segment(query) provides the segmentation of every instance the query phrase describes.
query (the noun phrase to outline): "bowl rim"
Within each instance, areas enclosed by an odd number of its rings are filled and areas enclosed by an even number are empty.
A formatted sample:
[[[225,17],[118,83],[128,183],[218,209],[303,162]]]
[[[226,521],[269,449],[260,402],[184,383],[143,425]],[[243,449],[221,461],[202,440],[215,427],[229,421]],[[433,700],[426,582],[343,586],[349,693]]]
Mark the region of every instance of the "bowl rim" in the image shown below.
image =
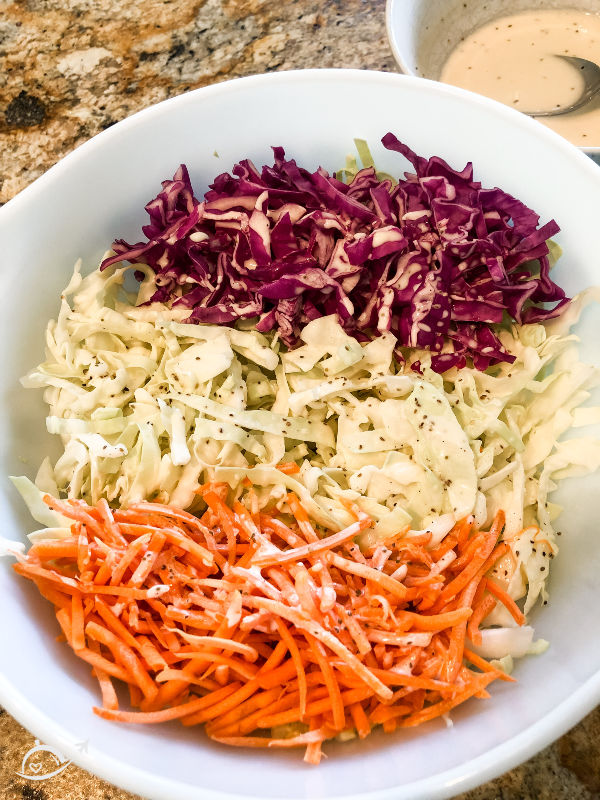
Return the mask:
[[[0,223],[10,224],[11,217],[66,170],[71,169],[81,160],[93,156],[94,150],[106,140],[169,111],[173,106],[196,102],[196,98],[217,94],[235,93],[241,89],[279,82],[285,84],[309,80],[378,81],[398,86],[412,86],[436,94],[467,98],[470,103],[509,119],[511,125],[529,128],[536,125],[536,135],[566,152],[598,181],[597,168],[581,150],[553,131],[511,108],[488,98],[438,82],[398,73],[355,69],[307,69],[265,73],[228,80],[184,93],[141,110],[88,140],[67,155],[0,208]],[[576,724],[600,702],[600,664],[598,670],[548,714],[513,737],[480,755],[444,772],[398,787],[343,796],[343,800],[442,800],[491,780],[533,756]],[[184,800],[251,800],[248,796],[215,791],[161,777],[132,766],[85,743],[77,743],[69,731],[35,707],[25,694],[15,689],[2,671],[0,666],[0,704],[24,727],[47,744],[58,749],[69,760],[99,777],[126,790],[153,800],[171,800],[175,796]],[[329,800],[324,797],[312,796],[310,800]]]
[[[600,702],[600,670],[550,713],[515,736],[483,754],[452,769],[405,785],[377,791],[341,796],[334,800],[444,800],[477,787],[500,776],[532,757],[574,726]],[[4,676],[0,672],[0,701],[3,707],[22,725],[47,745],[58,749],[64,758],[102,779],[122,789],[149,800],[217,800],[262,800],[244,795],[219,792],[157,776],[95,750],[87,741],[74,743],[72,736],[55,721],[39,711],[24,695],[15,693]],[[309,800],[331,800],[330,796],[312,795]]]
[[[374,75],[380,80],[396,81],[442,94],[469,99],[472,104],[487,108],[495,114],[500,114],[525,127],[536,126],[537,136],[548,139],[558,145],[571,151],[572,157],[576,153],[593,170],[595,165],[591,159],[587,158],[583,149],[573,144],[559,134],[530,117],[500,102],[479,94],[454,86],[406,72],[402,73],[377,70],[337,68],[311,68],[305,69],[284,70],[268,73],[262,73],[225,80],[183,93],[143,108],[93,136],[73,149],[42,174],[0,207],[0,224],[19,209],[20,205],[42,189],[65,169],[75,165],[80,158],[87,158],[88,153],[104,142],[119,136],[122,131],[145,123],[146,117],[164,113],[177,104],[190,102],[189,98],[206,97],[214,93],[235,92],[240,84],[250,85],[254,83],[303,80],[308,77],[325,80],[329,76],[356,81],[372,79]],[[390,8],[396,0],[387,0],[386,11]],[[593,150],[600,152],[600,147]]]
[[[416,77],[420,77],[415,69],[412,68],[404,58],[403,53],[398,43],[393,22],[393,17],[395,9],[395,0],[386,0],[385,17],[387,35],[389,44],[396,62],[403,74]]]
[[[403,52],[399,45],[396,35],[396,29],[393,20],[396,7],[400,6],[403,0],[386,0],[385,19],[388,42],[396,62],[403,74],[426,80],[430,80],[423,77],[414,69],[409,64],[404,57]],[[573,145],[583,152],[591,156],[596,155],[600,155],[600,144],[591,146],[583,146]],[[472,94],[477,93],[468,92]]]

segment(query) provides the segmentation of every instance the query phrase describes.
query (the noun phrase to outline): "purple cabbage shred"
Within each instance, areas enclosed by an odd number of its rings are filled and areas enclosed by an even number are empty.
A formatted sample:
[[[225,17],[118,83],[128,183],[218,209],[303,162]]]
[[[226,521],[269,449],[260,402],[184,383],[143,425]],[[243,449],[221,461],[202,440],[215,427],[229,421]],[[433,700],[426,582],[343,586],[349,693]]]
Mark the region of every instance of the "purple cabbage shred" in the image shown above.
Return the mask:
[[[302,326],[319,316],[335,314],[346,331],[362,341],[389,330],[396,336],[400,347],[424,348],[432,351],[432,368],[439,373],[471,363],[480,370],[501,362],[514,362],[514,357],[503,347],[492,326],[508,318],[520,324],[545,320],[557,315],[569,299],[550,278],[547,240],[560,230],[553,220],[538,228],[539,215],[499,188],[485,189],[474,178],[470,163],[459,173],[439,157],[421,158],[389,132],[381,139],[385,147],[403,155],[415,169],[393,186],[389,180],[379,180],[373,167],[360,170],[348,185],[320,168],[313,174],[287,158],[282,147],[274,147],[274,164],[259,170],[246,159],[216,178],[201,202],[195,197],[186,167],[182,165],[146,208],[150,221],[143,229],[145,241],[132,244],[117,239],[113,244],[114,255],[103,261],[102,268],[123,261],[151,266],[155,276],[155,291],[150,300],[190,309],[185,322],[231,324],[240,319],[255,318],[258,331],[276,331],[288,348],[296,346]]]

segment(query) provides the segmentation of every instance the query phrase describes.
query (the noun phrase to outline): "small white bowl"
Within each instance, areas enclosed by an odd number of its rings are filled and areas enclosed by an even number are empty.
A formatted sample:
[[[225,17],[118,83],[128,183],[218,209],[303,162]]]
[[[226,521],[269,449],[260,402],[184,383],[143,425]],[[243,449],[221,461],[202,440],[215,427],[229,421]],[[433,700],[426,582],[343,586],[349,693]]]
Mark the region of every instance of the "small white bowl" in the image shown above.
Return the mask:
[[[567,8],[598,13],[598,0],[509,0],[487,0],[483,3],[479,0],[387,0],[386,13],[386,23],[389,42],[395,58],[401,70],[406,74],[439,81],[443,66],[453,50],[465,36],[493,19],[533,8]],[[600,141],[597,146],[587,146],[580,149],[600,162]]]
[[[440,155],[458,168],[472,159],[477,179],[489,186],[499,185],[535,209],[544,221],[555,217],[562,229],[557,239],[565,253],[556,269],[556,278],[570,294],[598,280],[596,259],[600,172],[578,149],[524,115],[487,99],[443,84],[401,75],[349,70],[313,70],[257,76],[223,83],[171,99],[121,122],[84,144],[0,210],[2,312],[0,319],[2,366],[0,380],[0,476],[34,472],[50,446],[44,427],[45,408],[39,393],[20,388],[18,378],[42,357],[45,322],[58,311],[59,296],[78,257],[83,257],[85,269],[93,269],[115,236],[135,240],[145,219],[143,205],[184,161],[199,195],[216,175],[246,156],[259,165],[272,161],[271,145],[280,145],[304,167],[336,170],[353,149],[353,137],[367,138],[380,169],[398,174],[410,167],[405,160],[381,147],[380,138],[390,130],[423,156]],[[59,630],[52,610],[31,585],[15,575],[5,559],[0,560],[0,703],[36,736],[84,768],[136,794],[155,800],[342,800],[433,800],[460,793],[509,769],[564,733],[600,701],[600,544],[598,538],[600,476],[566,482],[558,499],[567,509],[561,519],[562,547],[551,576],[551,604],[532,615],[538,635],[552,641],[547,654],[522,660],[515,671],[519,683],[493,686],[490,700],[470,702],[453,714],[453,729],[438,721],[419,728],[326,747],[328,758],[317,768],[304,765],[301,752],[241,751],[215,745],[198,729],[172,724],[128,726],[102,721],[91,712],[99,697],[88,667],[55,639]],[[0,478],[0,531],[5,538],[21,539],[34,527],[7,477]],[[587,360],[600,361],[600,312],[590,309],[579,329]]]

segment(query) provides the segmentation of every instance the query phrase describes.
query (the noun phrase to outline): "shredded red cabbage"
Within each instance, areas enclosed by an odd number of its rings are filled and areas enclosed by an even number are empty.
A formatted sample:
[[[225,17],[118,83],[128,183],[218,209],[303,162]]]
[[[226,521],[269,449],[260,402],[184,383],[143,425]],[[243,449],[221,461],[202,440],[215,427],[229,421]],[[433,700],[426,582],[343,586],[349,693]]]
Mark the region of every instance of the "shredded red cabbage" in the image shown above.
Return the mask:
[[[470,358],[478,370],[497,363],[514,361],[490,325],[501,322],[505,313],[518,323],[536,322],[555,316],[569,299],[550,278],[547,240],[560,230],[553,220],[538,228],[539,215],[499,188],[485,189],[474,178],[470,163],[459,173],[440,158],[423,159],[389,133],[381,139],[385,147],[403,154],[415,168],[396,184],[378,178],[373,168],[362,169],[348,185],[320,168],[313,174],[287,159],[282,147],[274,147],[274,165],[258,169],[247,159],[217,177],[200,203],[194,195],[187,170],[183,164],[146,208],[151,221],[143,229],[146,240],[132,245],[120,239],[112,243],[115,254],[103,261],[102,268],[121,261],[147,264],[154,270],[156,287],[152,300],[190,308],[188,323],[231,323],[243,318],[257,318],[256,328],[263,332],[276,330],[287,347],[294,347],[303,324],[322,315],[336,314],[344,328],[361,340],[390,330],[403,346],[432,350],[432,368],[438,372],[465,365]]]

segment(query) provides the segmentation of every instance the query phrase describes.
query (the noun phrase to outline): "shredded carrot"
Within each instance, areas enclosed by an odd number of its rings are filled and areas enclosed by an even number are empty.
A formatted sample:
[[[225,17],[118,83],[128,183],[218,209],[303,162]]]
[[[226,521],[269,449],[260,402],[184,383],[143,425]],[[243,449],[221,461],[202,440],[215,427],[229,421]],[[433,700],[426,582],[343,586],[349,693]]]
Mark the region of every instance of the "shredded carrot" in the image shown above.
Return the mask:
[[[474,552],[470,561],[454,580],[447,584],[441,593],[440,598],[446,602],[454,597],[476,576],[478,571],[484,564],[494,548],[500,532],[495,522],[490,532],[482,538],[481,542]]]
[[[338,682],[335,677],[334,672],[328,660],[320,643],[312,637],[308,636],[308,641],[312,651],[315,656],[326,684],[331,702],[331,709],[334,727],[339,731],[343,730],[345,723],[345,719],[344,704]]]
[[[69,538],[58,540],[48,540],[36,542],[30,549],[28,556],[37,558],[40,561],[50,561],[63,558],[72,559],[77,557],[78,553],[78,539]]]
[[[465,647],[463,651],[465,659],[484,672],[498,672],[497,677],[501,680],[509,682],[515,682],[515,679],[506,673],[500,670],[496,670],[490,663],[469,649]]]
[[[285,462],[277,465],[277,469],[283,473],[289,475],[297,474],[300,470],[299,465],[295,462]]]
[[[359,520],[340,532],[333,534],[315,542],[283,552],[277,553],[269,553],[259,557],[254,560],[255,566],[267,566],[277,564],[281,564],[300,560],[310,556],[325,552],[334,548],[340,544],[344,543],[354,538],[369,525],[364,522]]]
[[[225,697],[231,696],[237,685],[232,684],[199,698],[193,699],[174,707],[155,712],[133,712],[117,711],[108,709],[94,708],[94,712],[105,719],[119,721],[148,724],[168,721],[188,716],[208,707],[215,705]]]
[[[486,580],[486,589],[504,605],[518,625],[524,625],[526,621],[525,617],[513,599],[509,596],[507,592],[500,587],[497,583],[488,577]]]
[[[44,598],[48,600],[58,609],[62,608],[72,603],[71,596],[56,590],[56,587],[51,583],[39,578],[31,578]]]
[[[214,740],[227,745],[238,747],[248,747],[263,748],[270,747],[287,748],[306,745],[317,742],[321,742],[331,735],[318,729],[298,735],[297,736],[283,739],[275,739],[263,737],[224,737],[220,738],[214,735]]]
[[[492,611],[496,604],[496,600],[491,596],[487,595],[476,605],[474,605],[473,613],[467,624],[467,635],[474,644],[481,645],[482,638],[479,626],[485,617]],[[481,582],[485,587],[485,580]]]
[[[354,703],[349,707],[350,714],[354,724],[355,729],[359,737],[362,739],[369,735],[371,731],[371,725],[362,704],[358,703]]]
[[[86,646],[84,627],[84,611],[81,594],[76,592],[72,596],[71,616],[72,636],[72,646],[75,651],[82,649]]]
[[[85,632],[89,637],[101,644],[105,645],[112,652],[113,656],[130,674],[133,682],[137,684],[146,697],[153,698],[158,690],[155,682],[151,678],[133,651],[114,634],[106,628],[91,621],[86,624]]]
[[[305,763],[316,765],[320,763],[322,756],[322,740],[318,739],[307,744],[304,759]],[[322,720],[320,715],[316,715],[311,718],[309,725],[309,731],[312,732],[320,731]]]
[[[457,692],[452,699],[440,701],[412,714],[402,721],[401,724],[408,727],[413,727],[422,723],[438,717],[446,713],[450,710],[481,691],[485,686],[498,677],[498,672],[489,672],[485,673],[481,673],[471,680],[465,688]]]
[[[307,691],[306,675],[302,659],[298,645],[285,624],[282,619],[275,619],[281,639],[286,645],[288,649],[297,674],[299,693],[299,702],[302,719],[306,713]]]
[[[439,716],[472,697],[484,698],[490,681],[512,679],[464,646],[467,637],[477,645],[480,624],[497,601],[504,605],[520,625],[526,620],[517,605],[488,574],[509,546],[500,540],[505,516],[499,511],[489,531],[478,531],[471,516],[460,521],[444,538],[431,546],[432,533],[412,533],[406,527],[380,541],[359,536],[373,522],[354,502],[343,500],[352,521],[344,530],[330,531],[317,524],[292,492],[270,513],[259,511],[258,497],[248,480],[230,504],[228,485],[210,482],[196,492],[207,506],[200,518],[180,509],[156,503],[138,503],[113,511],[104,500],[94,508],[80,501],[61,501],[46,497],[46,504],[73,520],[72,535],[64,540],[36,542],[14,568],[52,602],[66,643],[91,666],[100,688],[102,705],[93,712],[114,722],[153,724],[178,719],[186,726],[205,724],[208,735],[223,745],[272,748],[305,746],[307,763],[320,763],[323,742],[351,728],[363,739],[379,724],[386,731],[417,725]],[[114,680],[127,683],[132,710],[120,709]],[[294,475],[298,465],[283,463],[278,469]],[[283,737],[279,726],[291,726]]]

